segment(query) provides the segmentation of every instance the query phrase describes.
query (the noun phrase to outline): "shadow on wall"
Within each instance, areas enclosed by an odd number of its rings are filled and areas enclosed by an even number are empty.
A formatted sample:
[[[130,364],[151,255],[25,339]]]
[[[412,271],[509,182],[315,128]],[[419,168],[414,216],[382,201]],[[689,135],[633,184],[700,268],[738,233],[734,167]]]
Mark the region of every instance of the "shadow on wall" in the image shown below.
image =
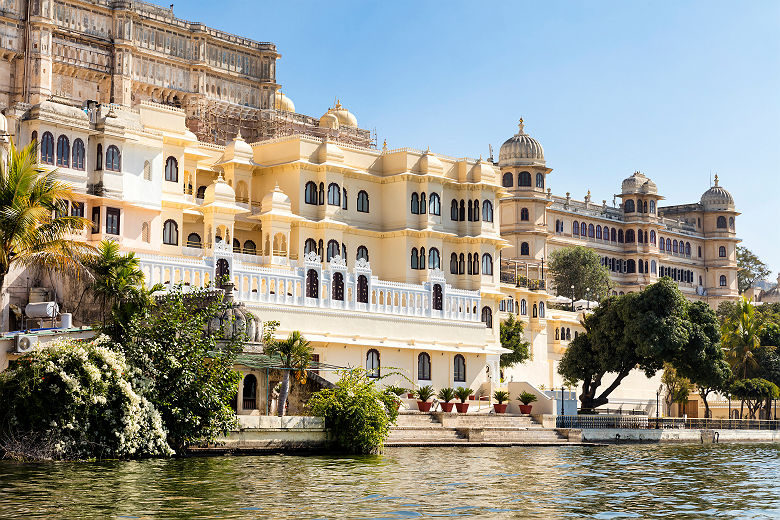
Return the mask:
[[[291,380],[291,391],[288,398],[286,415],[296,416],[307,415],[306,408],[306,404],[313,394],[318,391],[325,388],[332,388],[336,385],[328,381],[318,374],[313,372],[307,372],[307,377],[306,382],[302,384],[296,380],[294,374]],[[277,394],[274,390],[281,382],[282,378],[282,370],[272,369],[269,374],[269,387],[271,391],[271,397],[272,401],[269,413],[273,415],[276,413]]]

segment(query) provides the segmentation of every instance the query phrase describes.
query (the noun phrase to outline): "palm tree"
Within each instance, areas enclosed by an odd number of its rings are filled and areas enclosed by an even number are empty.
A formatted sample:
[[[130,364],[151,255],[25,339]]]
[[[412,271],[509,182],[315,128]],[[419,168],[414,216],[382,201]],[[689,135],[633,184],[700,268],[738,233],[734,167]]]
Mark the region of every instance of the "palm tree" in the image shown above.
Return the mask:
[[[44,170],[37,165],[37,148],[34,142],[19,151],[12,143],[6,161],[0,161],[0,295],[6,277],[15,265],[41,267],[79,274],[84,268],[84,260],[93,253],[94,248],[85,243],[71,239],[69,235],[86,229],[91,223],[86,218],[66,215],[66,201],[71,201],[73,197],[71,189],[67,184],[57,180],[55,170]]]
[[[118,303],[134,300],[139,296],[138,292],[144,281],[144,276],[140,268],[140,262],[133,252],[121,254],[119,244],[111,240],[103,240],[98,246],[96,256],[88,263],[95,279],[90,287],[94,293],[101,301],[102,322],[105,327],[107,311],[115,308]]]
[[[283,377],[279,394],[277,409],[277,416],[284,416],[286,402],[289,394],[290,384],[290,372],[294,370],[304,375],[311,359],[312,349],[309,342],[303,337],[299,331],[293,331],[286,340],[276,341],[271,341],[265,349],[266,353],[272,358],[278,356],[282,367]]]
[[[754,354],[760,346],[760,336],[764,327],[764,323],[756,313],[754,305],[744,296],[737,305],[735,313],[726,319],[722,327],[722,342],[727,358],[735,373],[741,375],[743,379],[748,378],[748,372],[759,366]]]

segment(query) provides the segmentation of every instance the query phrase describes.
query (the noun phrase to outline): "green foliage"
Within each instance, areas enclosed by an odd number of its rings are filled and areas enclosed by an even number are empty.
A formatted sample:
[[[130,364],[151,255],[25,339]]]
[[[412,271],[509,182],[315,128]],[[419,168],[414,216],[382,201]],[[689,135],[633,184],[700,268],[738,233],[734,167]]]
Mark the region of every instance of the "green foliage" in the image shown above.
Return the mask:
[[[109,338],[102,336],[90,342],[61,342],[22,356],[14,367],[0,374],[0,400],[3,404],[3,440],[34,435],[36,439],[45,439],[47,448],[40,444],[26,446],[14,456],[25,457],[74,459],[79,458],[120,458],[170,455],[172,451],[166,442],[166,433],[159,414],[152,403],[134,390],[134,378],[138,376],[122,355],[113,350]]]
[[[446,403],[454,399],[455,397],[455,391],[452,387],[447,387],[439,390],[437,397],[442,401]]]
[[[576,246],[559,249],[551,253],[548,271],[553,280],[558,295],[571,298],[573,292],[574,300],[585,299],[600,301],[607,297],[610,287],[609,271],[602,265],[600,256],[593,249],[582,246]],[[571,286],[575,286],[572,292]],[[586,289],[590,289],[589,293]]]
[[[309,399],[308,408],[313,415],[323,417],[337,448],[347,453],[364,454],[379,452],[398,414],[396,398],[390,393],[379,390],[375,381],[367,377],[366,372],[361,370],[344,371],[333,389],[324,389],[317,392]]]
[[[731,387],[731,394],[738,399],[744,400],[748,407],[749,417],[755,419],[756,413],[765,402],[780,397],[780,390],[776,384],[761,378],[752,378],[750,379],[741,379],[734,382]]]
[[[692,383],[686,378],[680,375],[676,369],[669,363],[664,363],[664,371],[661,380],[666,387],[666,400],[668,407],[675,403],[682,405],[687,402],[693,387]]]
[[[663,367],[663,362],[669,362],[684,376],[696,382],[716,363],[721,365],[714,371],[722,373],[722,353],[718,344],[719,336],[715,314],[702,302],[689,303],[672,280],[665,277],[640,292],[609,298],[584,319],[585,334],[581,334],[571,342],[559,365],[559,373],[569,381],[583,381],[583,390],[580,397],[583,409],[590,410],[607,403],[609,395],[633,369],[638,368],[650,377]],[[616,378],[597,396],[604,377],[611,372]]]
[[[434,395],[434,391],[431,385],[426,385],[419,388],[415,393],[418,399],[424,402],[428,401]]]
[[[291,383],[290,380],[291,371],[295,371],[299,380],[305,381],[306,374],[306,370],[311,360],[313,349],[308,341],[301,335],[300,331],[293,331],[286,340],[276,341],[270,341],[266,344],[265,349],[266,354],[271,358],[278,357],[282,367],[286,368],[283,372],[283,378],[279,394],[277,410],[278,416],[283,416],[284,414]]]
[[[455,397],[459,399],[461,403],[464,403],[469,397],[472,393],[471,388],[461,386],[454,390]]]
[[[536,403],[536,394],[532,394],[531,392],[524,392],[517,396],[517,400],[527,406],[532,403]]]
[[[502,404],[507,401],[509,400],[509,394],[507,391],[501,390],[497,390],[493,392],[493,397],[497,402],[498,404]]]
[[[500,324],[500,338],[501,346],[513,352],[501,354],[500,359],[500,368],[507,368],[526,361],[530,355],[529,349],[530,343],[525,339],[523,325],[522,321],[515,319],[514,315],[510,313],[508,318]]]
[[[734,372],[745,379],[756,374],[761,369],[755,358],[755,352],[761,345],[761,336],[764,326],[764,318],[750,301],[743,297],[736,305],[731,314],[725,318],[721,329],[723,346],[726,352],[728,360]]]
[[[139,380],[143,393],[160,412],[170,445],[177,451],[192,443],[213,441],[218,435],[226,433],[236,425],[236,419],[231,405],[240,377],[233,369],[235,357],[242,347],[243,334],[231,335],[226,339],[223,328],[207,326],[215,317],[227,315],[230,304],[206,290],[195,290],[184,294],[180,287],[174,287],[165,298],[161,299],[145,314],[134,315],[126,326],[118,345],[130,364],[138,368],[142,376]]]
[[[385,390],[399,397],[407,393],[408,389],[398,386],[388,386]]]
[[[737,276],[738,280],[738,291],[742,293],[752,287],[755,282],[764,279],[770,274],[770,270],[766,264],[759,259],[757,255],[745,247],[737,246],[736,250],[738,270]]]

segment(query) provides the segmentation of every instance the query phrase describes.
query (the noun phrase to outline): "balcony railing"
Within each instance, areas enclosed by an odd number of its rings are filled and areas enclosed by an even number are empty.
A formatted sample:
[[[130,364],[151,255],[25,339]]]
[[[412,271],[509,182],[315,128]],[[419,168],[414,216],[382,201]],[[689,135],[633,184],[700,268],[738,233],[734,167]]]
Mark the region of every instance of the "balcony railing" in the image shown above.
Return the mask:
[[[561,428],[590,429],[709,429],[713,430],[726,429],[776,430],[780,429],[780,420],[738,419],[688,418],[659,418],[640,415],[579,415],[575,416],[557,416],[556,421],[556,427]]]

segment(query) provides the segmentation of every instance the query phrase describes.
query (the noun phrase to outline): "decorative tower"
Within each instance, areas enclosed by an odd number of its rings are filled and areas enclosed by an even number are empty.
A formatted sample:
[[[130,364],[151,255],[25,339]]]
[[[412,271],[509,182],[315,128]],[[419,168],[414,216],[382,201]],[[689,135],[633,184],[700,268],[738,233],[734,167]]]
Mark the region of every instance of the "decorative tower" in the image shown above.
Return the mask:
[[[719,185],[719,179],[716,174],[713,186],[702,195],[700,203],[702,208],[702,229],[705,239],[704,256],[706,276],[704,286],[708,300],[712,303],[717,302],[722,299],[732,299],[738,295],[736,248],[740,240],[736,237],[735,224],[735,219],[739,214],[735,209],[734,199],[728,191]]]

